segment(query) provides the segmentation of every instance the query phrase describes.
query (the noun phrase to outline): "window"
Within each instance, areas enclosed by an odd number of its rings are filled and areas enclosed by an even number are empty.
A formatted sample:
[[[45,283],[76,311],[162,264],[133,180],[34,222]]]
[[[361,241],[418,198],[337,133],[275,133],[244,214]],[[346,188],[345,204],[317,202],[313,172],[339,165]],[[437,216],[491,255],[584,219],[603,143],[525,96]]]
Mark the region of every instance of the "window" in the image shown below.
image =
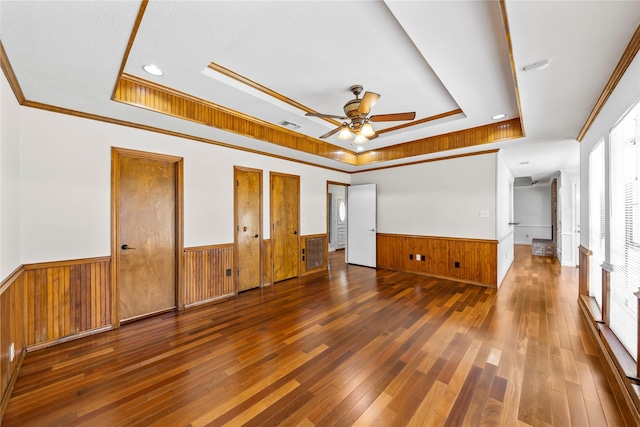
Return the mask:
[[[612,266],[610,298],[610,328],[633,357],[637,360],[637,351],[638,299],[634,294],[640,290],[640,215],[639,211],[640,191],[639,178],[640,172],[640,101],[636,103],[610,131],[610,237],[609,241],[610,253],[610,262]]]
[[[602,309],[602,280],[601,265],[605,259],[605,174],[604,140],[601,140],[594,148],[589,156],[589,247],[592,253],[589,268],[589,295],[595,299],[599,307]]]

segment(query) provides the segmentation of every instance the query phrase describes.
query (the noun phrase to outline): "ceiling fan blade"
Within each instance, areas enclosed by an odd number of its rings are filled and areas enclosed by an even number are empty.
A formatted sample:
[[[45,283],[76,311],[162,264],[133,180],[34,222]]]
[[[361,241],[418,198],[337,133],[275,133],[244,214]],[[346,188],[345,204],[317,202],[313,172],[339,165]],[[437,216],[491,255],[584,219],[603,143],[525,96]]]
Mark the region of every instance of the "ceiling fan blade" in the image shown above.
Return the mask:
[[[344,126],[340,126],[330,131],[319,137],[320,138],[322,139],[327,138],[339,132]]]
[[[404,112],[406,113],[385,114],[370,116],[369,120],[373,122],[392,121],[406,121],[415,119],[416,112]]]
[[[347,120],[348,118],[349,117],[336,115],[329,114],[315,113],[311,113],[309,112],[305,114],[305,116],[314,117],[329,118],[333,118],[343,120]]]
[[[365,116],[369,113],[372,107],[373,107],[380,97],[380,95],[376,93],[366,91],[364,95],[359,106],[358,111],[361,114]]]

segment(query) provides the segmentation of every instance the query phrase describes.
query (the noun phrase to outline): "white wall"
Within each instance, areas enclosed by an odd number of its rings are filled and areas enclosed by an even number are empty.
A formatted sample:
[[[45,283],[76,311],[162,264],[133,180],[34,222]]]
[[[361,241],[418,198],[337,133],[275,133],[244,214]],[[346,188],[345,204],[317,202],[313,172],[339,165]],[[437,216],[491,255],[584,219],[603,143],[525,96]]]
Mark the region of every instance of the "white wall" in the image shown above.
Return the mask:
[[[179,156],[184,158],[184,247],[228,243],[233,242],[233,165],[263,169],[264,187],[264,238],[269,238],[269,171],[300,175],[301,235],[326,233],[326,181],[350,182],[347,174],[288,161],[174,137],[25,107],[21,112],[22,166],[22,264],[110,255],[110,172],[112,146]]]
[[[497,156],[496,169],[496,237],[498,241],[497,255],[498,267],[498,273],[497,282],[499,287],[514,259],[514,227],[511,225],[513,212],[513,184],[514,178],[505,161],[500,151]]]
[[[0,129],[0,281],[4,280],[13,271],[20,265],[20,144],[19,122],[20,118],[20,107],[3,73],[0,73]]]
[[[533,238],[551,239],[551,186],[538,184],[527,187],[514,187],[514,222],[520,223],[515,228],[515,235],[514,239],[516,244],[530,244]]]
[[[378,200],[377,223],[378,233],[388,233],[485,239],[496,239],[496,153],[456,158],[407,166],[353,174],[351,184],[377,183]],[[489,218],[480,218],[481,209],[489,212]]]
[[[558,207],[558,257],[562,265],[569,266],[576,266],[578,261],[573,259],[577,253],[573,245],[573,222],[572,218],[573,212],[573,205],[572,184],[577,180],[577,176],[573,176],[561,170],[558,182],[559,187],[558,196],[559,200]]]

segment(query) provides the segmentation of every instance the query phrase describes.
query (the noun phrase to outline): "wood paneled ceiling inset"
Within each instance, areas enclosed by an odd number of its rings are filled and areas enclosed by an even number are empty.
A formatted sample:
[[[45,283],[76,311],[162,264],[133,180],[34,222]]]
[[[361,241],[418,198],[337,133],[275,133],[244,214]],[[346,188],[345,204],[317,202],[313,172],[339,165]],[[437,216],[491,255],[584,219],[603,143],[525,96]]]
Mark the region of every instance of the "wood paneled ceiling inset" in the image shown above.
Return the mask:
[[[519,118],[509,120],[436,136],[424,138],[359,154],[358,161],[359,166],[385,161],[395,160],[409,157],[456,149],[474,146],[512,139],[521,138],[523,134],[521,123]]]
[[[260,120],[209,102],[136,77],[125,74],[120,78],[114,100],[120,102],[236,133],[289,148],[358,166],[455,149],[523,137],[522,129],[519,118],[455,132],[421,139],[358,154]]]
[[[337,146],[332,145],[240,113],[215,104],[124,73],[119,80],[114,99],[116,101],[198,123],[232,132],[271,143],[353,165],[357,164],[357,154]]]

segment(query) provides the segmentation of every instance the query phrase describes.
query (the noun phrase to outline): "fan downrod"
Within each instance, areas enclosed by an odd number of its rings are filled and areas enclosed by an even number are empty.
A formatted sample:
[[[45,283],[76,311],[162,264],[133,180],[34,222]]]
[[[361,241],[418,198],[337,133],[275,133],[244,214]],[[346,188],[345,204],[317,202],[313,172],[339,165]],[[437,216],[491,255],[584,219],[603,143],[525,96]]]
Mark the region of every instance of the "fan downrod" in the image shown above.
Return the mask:
[[[354,85],[350,87],[350,91],[358,98],[360,94],[361,94],[363,90],[363,86],[361,85]]]

